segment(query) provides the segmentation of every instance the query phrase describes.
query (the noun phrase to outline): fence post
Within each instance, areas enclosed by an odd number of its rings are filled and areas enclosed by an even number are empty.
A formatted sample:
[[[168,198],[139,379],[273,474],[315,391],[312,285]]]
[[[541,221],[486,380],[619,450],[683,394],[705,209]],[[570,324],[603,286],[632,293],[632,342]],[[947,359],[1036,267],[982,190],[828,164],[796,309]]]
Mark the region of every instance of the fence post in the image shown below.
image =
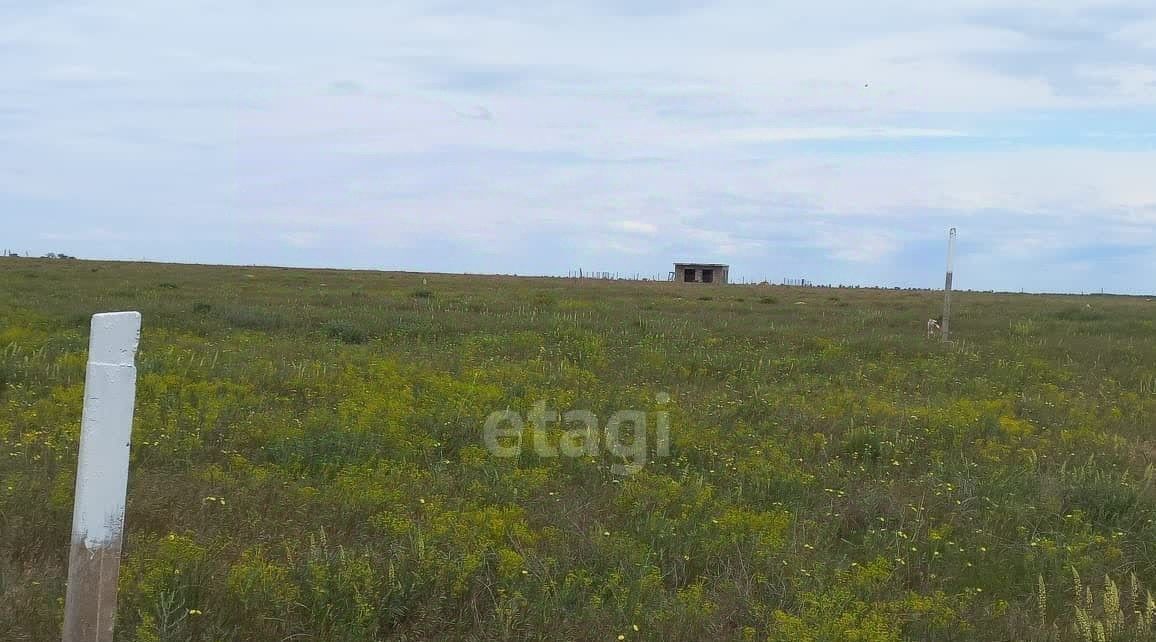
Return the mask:
[[[78,462],[63,633],[63,642],[112,642],[115,622],[117,589],[122,541],[132,423],[135,399],[136,376],[135,357],[139,341],[141,318],[138,312],[96,314],[92,317]]]

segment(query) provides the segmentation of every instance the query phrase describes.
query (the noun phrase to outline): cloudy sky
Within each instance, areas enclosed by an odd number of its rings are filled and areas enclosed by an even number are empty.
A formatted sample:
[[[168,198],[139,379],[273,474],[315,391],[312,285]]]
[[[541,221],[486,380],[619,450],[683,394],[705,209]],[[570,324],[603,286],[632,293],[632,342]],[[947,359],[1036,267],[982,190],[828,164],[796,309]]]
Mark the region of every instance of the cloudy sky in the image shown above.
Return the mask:
[[[975,289],[1156,292],[1156,4],[1149,0],[911,0],[774,2],[766,0],[442,0],[336,1],[0,0],[0,248],[104,258],[563,275],[576,268],[663,276],[678,259],[731,263],[735,277],[932,287],[941,285],[947,228],[960,229],[956,284]]]

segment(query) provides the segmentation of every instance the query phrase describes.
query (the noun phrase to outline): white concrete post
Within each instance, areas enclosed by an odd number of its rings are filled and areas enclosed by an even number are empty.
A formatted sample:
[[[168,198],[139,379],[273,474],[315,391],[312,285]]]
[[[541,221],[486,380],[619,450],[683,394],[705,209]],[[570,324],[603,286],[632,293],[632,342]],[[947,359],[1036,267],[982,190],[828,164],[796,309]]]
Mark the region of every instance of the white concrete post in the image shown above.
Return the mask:
[[[949,240],[947,260],[947,266],[944,291],[945,293],[943,315],[941,326],[941,334],[944,341],[949,340],[950,332],[951,298],[953,283],[953,269],[956,237],[957,235],[956,228],[952,227],[949,232]]]
[[[131,430],[135,399],[136,378],[135,357],[139,341],[141,318],[138,312],[95,314],[92,319],[77,473],[63,636],[63,642],[112,642],[113,636],[127,485]]]

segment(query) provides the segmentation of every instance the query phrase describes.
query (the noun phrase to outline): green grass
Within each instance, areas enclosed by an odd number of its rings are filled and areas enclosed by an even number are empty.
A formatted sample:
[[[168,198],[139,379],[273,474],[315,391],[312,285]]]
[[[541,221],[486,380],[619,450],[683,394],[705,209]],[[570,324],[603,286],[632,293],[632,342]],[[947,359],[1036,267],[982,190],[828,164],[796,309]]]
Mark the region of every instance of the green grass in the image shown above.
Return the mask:
[[[1156,304],[1142,298],[957,294],[950,345],[924,338],[926,319],[937,315],[943,296],[937,292],[811,289],[0,259],[0,526],[0,640],[58,640],[62,613],[89,315],[134,308],[144,317],[118,624],[119,640],[617,639],[886,640],[1078,640],[1143,638],[1137,627],[1149,616],[1144,587],[1156,587]],[[515,459],[496,459],[483,446],[482,426],[491,411],[511,409],[525,416],[539,400],[558,410],[590,410],[603,421],[619,409],[670,413],[671,453],[632,475],[615,474],[616,456],[542,458],[528,447]]]

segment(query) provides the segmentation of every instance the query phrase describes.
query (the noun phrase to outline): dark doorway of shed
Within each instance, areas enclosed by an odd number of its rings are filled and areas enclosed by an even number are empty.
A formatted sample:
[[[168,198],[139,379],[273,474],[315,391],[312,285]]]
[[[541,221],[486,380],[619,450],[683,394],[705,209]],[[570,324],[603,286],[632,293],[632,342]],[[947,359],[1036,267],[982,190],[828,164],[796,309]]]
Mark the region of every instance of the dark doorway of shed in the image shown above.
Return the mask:
[[[696,282],[695,274],[695,270],[692,268],[684,268],[684,282]]]
[[[714,269],[702,269],[702,283],[713,283],[713,275]]]

